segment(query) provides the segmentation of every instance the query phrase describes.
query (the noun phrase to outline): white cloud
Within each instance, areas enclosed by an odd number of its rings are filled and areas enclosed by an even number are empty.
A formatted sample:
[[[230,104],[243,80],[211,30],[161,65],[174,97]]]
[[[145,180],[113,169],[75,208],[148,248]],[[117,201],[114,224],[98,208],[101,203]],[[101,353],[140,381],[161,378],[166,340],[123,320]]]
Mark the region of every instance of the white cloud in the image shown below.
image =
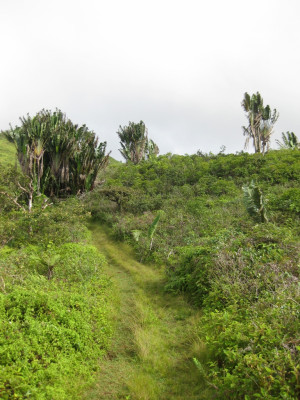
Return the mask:
[[[300,126],[297,107],[300,88],[299,76],[300,58],[299,52],[300,32],[298,21],[300,3],[295,0],[253,0],[250,8],[248,2],[237,0],[192,1],[94,0],[11,1],[0,3],[0,29],[2,60],[0,67],[0,128],[6,129],[9,122],[17,123],[18,117],[29,112],[33,114],[43,108],[61,108],[74,122],[85,123],[99,134],[100,138],[108,142],[108,149],[113,149],[113,156],[118,157],[118,139],[116,134],[117,126],[144,119],[151,135],[163,152],[191,153],[200,149],[218,151],[221,145],[225,145],[228,151],[242,150],[244,141],[241,126],[247,123],[240,105],[245,90],[250,93],[260,91],[266,103],[279,110],[280,116],[274,137],[280,137],[281,131],[293,130],[300,137]]]

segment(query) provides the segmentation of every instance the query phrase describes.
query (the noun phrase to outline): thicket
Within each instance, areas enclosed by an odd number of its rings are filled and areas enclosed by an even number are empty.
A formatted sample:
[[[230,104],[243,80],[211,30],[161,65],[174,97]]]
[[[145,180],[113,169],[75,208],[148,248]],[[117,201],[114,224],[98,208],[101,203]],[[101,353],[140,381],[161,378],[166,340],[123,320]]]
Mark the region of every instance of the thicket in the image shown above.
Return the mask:
[[[83,390],[94,380],[99,361],[107,349],[112,329],[109,307],[111,295],[111,285],[103,270],[106,260],[90,243],[90,234],[85,225],[87,216],[80,201],[75,198],[63,200],[52,199],[53,205],[43,209],[44,196],[36,197],[31,212],[27,211],[25,207],[27,199],[16,184],[28,179],[14,167],[6,167],[2,165],[0,175],[0,189],[6,194],[0,196],[0,386],[0,399],[45,399],[58,400],[82,397]],[[13,201],[17,198],[17,204]]]
[[[29,180],[26,190],[32,197],[34,193],[38,195],[43,194],[47,196],[65,197],[72,194],[81,193],[92,189],[99,170],[105,166],[109,155],[105,156],[106,142],[100,143],[95,133],[89,130],[86,125],[79,126],[71,122],[63,112],[57,109],[56,111],[42,110],[33,117],[28,116],[20,118],[20,125],[3,132],[4,137],[15,145],[18,160],[22,171]]]
[[[194,362],[201,375],[215,390],[215,398],[250,399],[296,399],[300,396],[299,357],[300,344],[299,337],[299,275],[300,153],[296,150],[270,151],[266,154],[208,155],[179,156],[171,154],[138,164],[114,165],[108,171],[104,185],[86,197],[86,205],[94,217],[111,224],[116,238],[128,241],[135,247],[138,257],[145,261],[153,261],[166,265],[166,291],[186,293],[192,302],[203,309],[203,317],[198,335],[207,347]],[[246,205],[242,186],[256,188],[260,203],[264,205],[265,219],[257,218]],[[154,223],[156,228],[150,240],[149,232]]]

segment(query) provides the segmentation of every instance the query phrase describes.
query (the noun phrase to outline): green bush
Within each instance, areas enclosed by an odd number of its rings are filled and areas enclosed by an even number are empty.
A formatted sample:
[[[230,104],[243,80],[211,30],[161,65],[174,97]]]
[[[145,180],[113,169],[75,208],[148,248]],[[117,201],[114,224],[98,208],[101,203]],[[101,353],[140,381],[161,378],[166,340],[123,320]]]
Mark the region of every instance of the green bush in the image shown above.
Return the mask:
[[[168,261],[169,269],[169,281],[166,285],[166,290],[174,292],[188,292],[191,296],[193,300],[197,305],[201,305],[209,292],[210,288],[208,280],[209,269],[212,267],[212,250],[209,246],[197,247],[192,247],[180,247],[177,251]]]
[[[103,274],[104,257],[92,246],[73,243],[67,243],[57,247],[52,242],[45,248],[30,246],[17,250],[7,247],[0,249],[0,269],[1,273],[0,298],[0,316],[1,320],[0,333],[0,399],[62,399],[77,398],[81,390],[94,380],[99,358],[105,353],[111,334],[111,322],[109,312],[110,282]],[[49,266],[53,266],[53,274],[49,278]]]
[[[290,297],[282,289],[274,295],[261,300],[248,310],[232,305],[223,310],[206,311],[199,330],[201,336],[205,337],[206,345],[210,355],[210,360],[207,364],[207,380],[217,388],[215,398],[220,400],[225,398],[236,399],[286,399],[293,400],[297,399],[300,393],[299,377],[300,371],[299,345],[296,339],[299,329],[299,310],[296,302],[299,301],[299,290],[295,285],[289,287]]]
[[[300,215],[300,189],[298,188],[290,188],[286,190],[285,190],[283,194],[280,195],[276,198],[275,196],[272,200],[271,206],[273,206],[273,209],[283,211],[287,213],[296,214]]]
[[[87,242],[90,238],[90,233],[85,225],[87,216],[83,206],[77,198],[70,199],[56,203],[46,208],[43,212],[39,209],[35,210],[31,213],[16,211],[12,211],[0,214],[0,218],[3,222],[0,232],[0,242],[6,243],[8,240],[11,247],[21,247],[30,244],[40,246],[46,246],[50,241],[57,245],[69,242]]]
[[[200,342],[206,343],[209,356],[207,360],[195,361],[203,378],[203,371],[216,399],[278,399],[293,400],[299,397],[299,284],[299,186],[300,173],[299,152],[286,150],[282,151],[271,151],[265,155],[243,153],[235,154],[179,156],[170,154],[158,157],[156,161],[144,162],[135,166],[119,166],[109,173],[109,178],[104,186],[128,189],[134,194],[121,209],[97,204],[103,219],[111,224],[118,239],[131,241],[141,259],[166,265],[166,290],[177,293],[182,291],[194,304],[202,307],[203,318],[198,329]],[[242,186],[253,180],[257,181],[267,201],[268,221],[261,225],[260,220],[250,218],[244,206]],[[147,230],[158,208],[165,212],[156,230],[151,251],[146,239]],[[133,232],[139,232],[139,240],[135,240]]]

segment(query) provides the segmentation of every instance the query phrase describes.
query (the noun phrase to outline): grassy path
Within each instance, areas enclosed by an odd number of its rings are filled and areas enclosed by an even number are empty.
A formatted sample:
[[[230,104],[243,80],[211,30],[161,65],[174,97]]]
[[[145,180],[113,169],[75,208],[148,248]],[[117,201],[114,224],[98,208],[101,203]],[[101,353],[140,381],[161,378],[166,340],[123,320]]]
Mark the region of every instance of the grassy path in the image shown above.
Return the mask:
[[[111,349],[105,360],[101,361],[101,368],[97,384],[85,395],[84,399],[89,400],[103,399],[152,400],[160,399],[165,400],[171,399],[178,400],[197,400],[210,398],[201,381],[200,376],[192,360],[194,356],[199,357],[203,349],[196,335],[196,326],[199,321],[200,315],[179,296],[174,296],[164,292],[164,277],[162,272],[155,267],[147,266],[136,261],[131,249],[123,243],[117,243],[109,237],[109,232],[95,224],[91,226],[94,243],[107,258],[109,263],[107,273],[111,276],[116,288],[116,301],[112,310],[116,324],[116,330]]]

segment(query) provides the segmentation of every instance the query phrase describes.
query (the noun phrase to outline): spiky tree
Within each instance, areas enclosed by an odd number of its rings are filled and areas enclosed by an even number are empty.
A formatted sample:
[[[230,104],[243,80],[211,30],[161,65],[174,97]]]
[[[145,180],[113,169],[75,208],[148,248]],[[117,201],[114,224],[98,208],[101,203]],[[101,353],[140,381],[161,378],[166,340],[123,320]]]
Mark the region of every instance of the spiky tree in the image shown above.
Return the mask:
[[[247,127],[243,126],[243,133],[246,137],[245,148],[247,148],[251,139],[252,139],[255,152],[264,154],[269,149],[271,134],[273,133],[273,129],[274,125],[278,119],[279,115],[276,109],[272,111],[269,105],[265,106],[263,104],[263,99],[259,92],[250,96],[247,92],[244,94],[244,98],[241,104],[246,113],[247,118],[249,123]]]
[[[56,111],[42,110],[33,118],[29,116],[21,118],[21,125],[4,132],[6,138],[15,144],[19,161],[23,172],[30,178],[31,196],[35,191],[38,195],[42,193],[48,196],[62,196],[68,194],[74,194],[92,189],[98,172],[108,161],[108,155],[105,156],[106,142],[99,143],[94,132],[88,130],[85,125],[81,126],[75,125],[58,109]]]
[[[20,118],[22,125],[4,132],[4,134],[7,139],[15,144],[17,152],[17,156],[23,173],[30,177],[31,180],[35,182],[38,194],[40,194],[41,178],[43,174],[44,166],[43,160],[46,142],[47,142],[47,138],[46,125],[44,121],[39,121],[37,116],[33,118],[29,116],[26,118]]]
[[[135,164],[137,164],[141,161],[147,158],[151,158],[156,156],[159,152],[158,146],[151,140],[148,140],[148,132],[144,122],[142,120],[138,123],[129,122],[128,126],[120,126],[117,132],[120,139],[121,149],[118,149],[127,162],[130,161]]]
[[[159,153],[159,149],[156,143],[151,139],[149,140],[148,140],[146,148],[146,158],[150,160],[153,159],[155,159]]]
[[[288,132],[284,133],[282,131],[282,142],[281,142],[278,140],[276,140],[276,142],[282,150],[283,149],[294,149],[292,150],[300,149],[300,143],[296,135],[292,132],[286,131]]]

